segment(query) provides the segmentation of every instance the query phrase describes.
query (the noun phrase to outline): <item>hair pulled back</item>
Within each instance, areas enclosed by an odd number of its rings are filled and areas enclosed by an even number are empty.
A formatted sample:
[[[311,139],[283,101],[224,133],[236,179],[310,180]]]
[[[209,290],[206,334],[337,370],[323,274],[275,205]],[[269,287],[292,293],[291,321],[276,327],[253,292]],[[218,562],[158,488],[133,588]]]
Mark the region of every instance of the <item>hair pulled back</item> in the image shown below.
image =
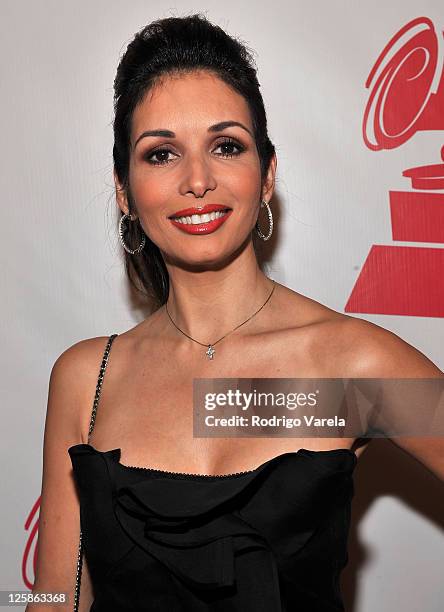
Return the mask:
[[[134,110],[143,100],[146,94],[165,76],[205,69],[214,74],[244,97],[249,106],[261,170],[261,177],[263,183],[275,149],[268,136],[266,115],[255,66],[251,51],[237,39],[230,36],[220,27],[209,22],[205,16],[199,13],[185,17],[169,17],[152,22],[136,33],[119,62],[114,83],[114,140],[113,153],[114,169],[121,186],[125,190],[130,214],[134,212],[136,207],[130,190],[129,175],[131,123]],[[147,236],[142,252],[132,255],[124,251],[125,269],[131,284],[160,307],[167,301],[169,289],[169,279],[167,270],[159,248]],[[140,222],[128,222],[124,233],[125,243],[134,249],[140,244],[142,237]]]

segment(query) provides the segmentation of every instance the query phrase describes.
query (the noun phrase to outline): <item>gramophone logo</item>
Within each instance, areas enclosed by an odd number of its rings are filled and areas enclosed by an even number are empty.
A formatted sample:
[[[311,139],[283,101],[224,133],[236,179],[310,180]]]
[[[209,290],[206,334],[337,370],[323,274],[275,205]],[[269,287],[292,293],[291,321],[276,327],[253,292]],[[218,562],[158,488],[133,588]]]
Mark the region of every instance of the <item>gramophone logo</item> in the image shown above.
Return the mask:
[[[424,243],[420,246],[396,245],[373,245],[368,255],[345,308],[345,312],[388,314],[433,317],[444,317],[444,248],[427,244],[444,244],[444,191],[444,163],[434,163],[403,170],[402,175],[411,180],[411,188],[404,191],[389,191],[389,200],[393,241]],[[437,33],[431,20],[424,16],[410,21],[391,39],[382,51],[369,75],[365,85],[370,92],[363,119],[363,136],[366,146],[372,150],[391,149],[401,146],[419,131],[444,130],[444,111],[443,32]],[[444,162],[444,146],[439,154]]]

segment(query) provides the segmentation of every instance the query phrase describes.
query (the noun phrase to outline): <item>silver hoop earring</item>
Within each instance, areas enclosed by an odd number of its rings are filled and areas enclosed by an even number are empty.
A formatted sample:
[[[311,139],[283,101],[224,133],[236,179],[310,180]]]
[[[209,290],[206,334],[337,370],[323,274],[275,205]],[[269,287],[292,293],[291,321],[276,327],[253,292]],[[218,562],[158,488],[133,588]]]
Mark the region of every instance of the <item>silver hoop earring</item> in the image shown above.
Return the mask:
[[[261,231],[257,220],[255,227],[258,234],[261,239],[265,241],[269,240],[272,234],[273,230],[273,218],[270,206],[269,205],[265,200],[261,200],[261,208],[265,206],[267,209],[268,218],[269,222],[269,227],[268,234],[264,235]]]
[[[129,214],[125,214],[120,218],[119,225],[119,238],[122,245],[126,252],[133,255],[137,253],[141,252],[145,245],[146,241],[146,237],[143,232],[142,240],[139,246],[135,249],[130,249],[126,244],[123,235],[124,229],[123,224],[126,219],[132,220]]]

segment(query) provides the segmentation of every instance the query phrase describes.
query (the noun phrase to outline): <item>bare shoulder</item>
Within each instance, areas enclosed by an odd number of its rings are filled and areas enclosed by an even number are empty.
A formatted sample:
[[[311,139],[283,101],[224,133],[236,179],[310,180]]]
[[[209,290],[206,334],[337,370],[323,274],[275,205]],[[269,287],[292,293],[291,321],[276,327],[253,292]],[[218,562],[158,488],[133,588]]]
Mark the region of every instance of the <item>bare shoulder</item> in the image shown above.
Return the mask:
[[[336,327],[342,332],[344,348],[347,356],[346,366],[341,366],[348,371],[346,377],[361,378],[371,378],[444,379],[444,374],[427,356],[394,333],[368,321],[346,316]],[[444,479],[444,446],[442,437],[408,435],[400,436],[394,435],[388,437],[392,442],[418,460],[439,478]],[[409,421],[410,410],[405,410],[406,404],[398,389],[393,393],[386,386],[383,413],[384,419],[379,423],[382,430],[385,423],[392,424],[399,423],[399,429],[409,430],[413,425]],[[422,418],[431,416],[431,411],[435,404],[427,402],[423,403],[425,388],[421,388],[421,401],[418,407]],[[433,387],[431,391],[433,395],[438,387]],[[427,410],[423,406],[429,406]]]
[[[95,359],[97,364],[97,356],[103,353],[109,336],[100,336],[81,340],[64,350],[56,360],[53,367],[52,371],[57,373],[62,372],[66,374],[84,373],[88,373]]]
[[[79,341],[65,349],[56,360],[51,370],[49,383],[48,410],[47,418],[52,422],[59,423],[61,428],[63,423],[71,429],[64,433],[77,442],[82,441],[82,425],[85,421],[86,412],[91,410],[97,380],[104,351],[109,337],[104,335]]]
[[[303,346],[307,354],[321,371],[331,376],[356,377],[385,377],[428,378],[444,376],[440,369],[422,352],[392,332],[372,322],[337,311],[313,299],[286,288],[285,298],[288,306],[286,310],[291,318],[291,327],[297,335],[303,329],[307,340]]]
[[[332,319],[330,323],[331,333],[336,339],[336,343],[341,349],[344,361],[344,367],[355,377],[393,377],[430,378],[444,376],[441,371],[426,355],[393,332],[366,320],[341,314],[339,318]]]

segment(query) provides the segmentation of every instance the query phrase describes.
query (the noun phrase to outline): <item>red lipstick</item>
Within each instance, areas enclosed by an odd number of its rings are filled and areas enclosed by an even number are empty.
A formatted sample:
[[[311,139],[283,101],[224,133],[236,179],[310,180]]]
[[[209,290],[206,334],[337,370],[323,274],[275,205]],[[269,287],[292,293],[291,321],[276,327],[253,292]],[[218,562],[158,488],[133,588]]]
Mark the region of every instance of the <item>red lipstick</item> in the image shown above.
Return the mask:
[[[208,234],[213,232],[221,226],[226,221],[233,211],[229,207],[219,204],[208,204],[199,209],[195,207],[180,210],[169,217],[171,223],[184,232],[190,234]],[[212,220],[206,220],[201,222],[195,223],[182,222],[177,219],[180,217],[191,217],[194,215],[202,216],[214,212],[219,212],[223,211],[222,215]]]
[[[194,214],[202,214],[209,213],[214,211],[225,210],[230,208],[220,204],[207,204],[202,208],[196,208],[196,207],[179,210],[169,217],[170,219],[173,217],[190,216]]]

